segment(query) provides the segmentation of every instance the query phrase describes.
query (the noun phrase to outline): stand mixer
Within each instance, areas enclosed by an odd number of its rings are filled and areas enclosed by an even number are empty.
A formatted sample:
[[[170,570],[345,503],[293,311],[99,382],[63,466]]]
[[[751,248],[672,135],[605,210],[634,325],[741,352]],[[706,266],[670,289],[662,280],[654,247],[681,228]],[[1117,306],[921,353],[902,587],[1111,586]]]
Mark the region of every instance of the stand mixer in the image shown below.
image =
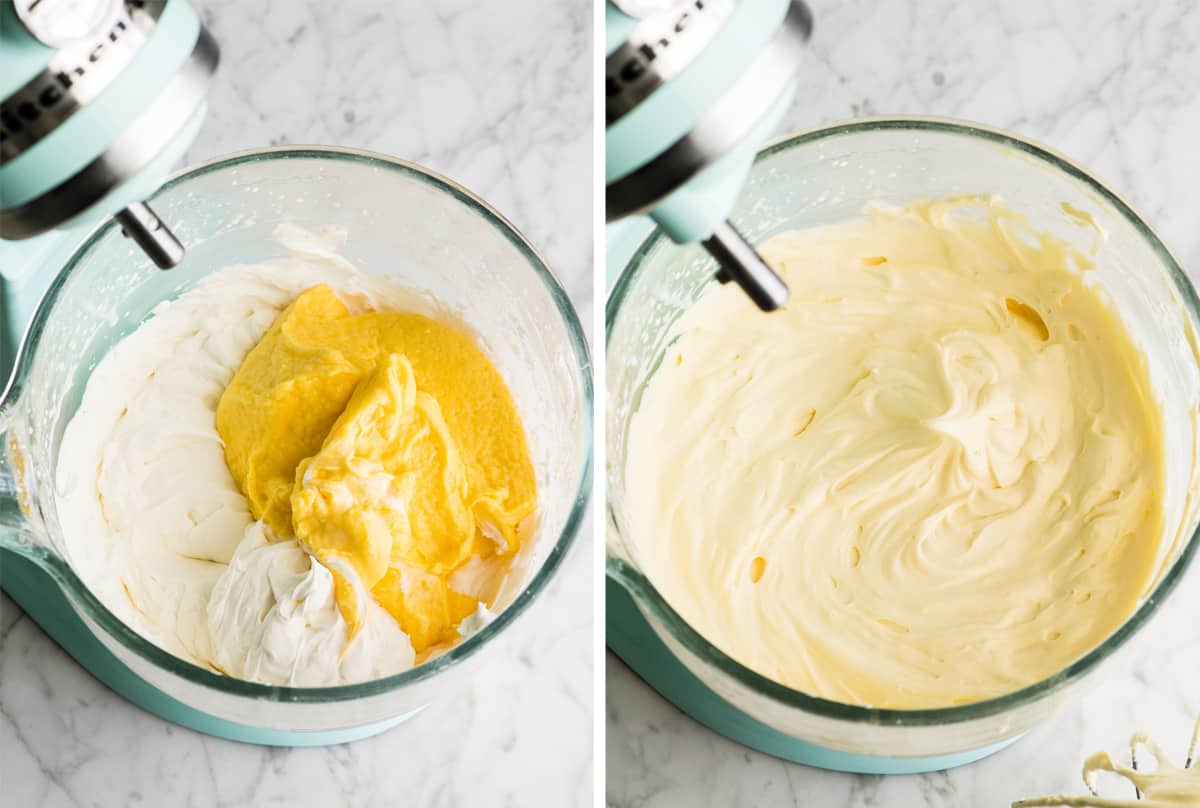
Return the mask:
[[[388,730],[470,681],[502,644],[494,641],[545,591],[579,531],[590,490],[591,382],[585,335],[565,291],[529,242],[502,215],[468,190],[420,166],[381,154],[334,147],[269,147],[221,157],[166,177],[196,134],[205,110],[203,88],[216,63],[216,48],[185,1],[0,0],[0,99],[3,103],[0,180],[0,270],[7,383],[0,417],[0,586],[52,639],[106,686],[151,713],[199,732],[258,745],[309,746],[348,742]],[[529,438],[545,503],[520,570],[499,593],[496,618],[439,656],[389,677],[329,687],[276,686],[230,677],[165,651],[119,619],[77,574],[57,513],[60,440],[100,359],[160,306],[225,266],[278,257],[282,249],[272,234],[282,224],[310,229],[343,224],[354,233],[338,254],[367,274],[379,274],[457,310],[487,342],[523,412],[537,411],[542,431]]]
[[[678,245],[697,242],[718,262],[718,282],[735,281],[762,311],[769,312],[787,303],[788,288],[727,219],[759,149],[776,128],[794,97],[796,68],[812,28],[812,16],[803,2],[786,0],[689,0],[609,0],[606,6],[606,217],[610,223],[607,263],[609,285],[613,284],[651,228],[646,217]],[[951,757],[897,763],[824,749],[792,738],[739,711],[692,674],[657,636],[625,587],[610,575],[606,579],[606,640],[609,648],[659,693],[696,720],[739,743],[779,757],[823,767],[855,771],[897,772],[927,770],[956,763]]]
[[[0,322],[0,366],[11,394],[13,362],[34,310],[70,254],[92,229],[109,217],[163,270],[181,262],[185,248],[144,201],[159,187],[195,137],[206,112],[205,91],[218,62],[218,48],[193,9],[182,0],[16,0],[0,3]],[[0,585],[36,622],[87,669],[122,695],[156,714],[197,729],[247,740],[253,739],[230,724],[195,713],[142,680],[93,637],[44,570],[23,557],[0,548]]]
[[[218,48],[193,9],[181,0],[15,0],[0,4],[0,271],[3,283],[3,365],[7,375],[25,323],[67,253],[97,223],[111,215],[156,265],[164,270],[180,263],[185,248],[143,200],[158,187],[195,137],[206,111],[204,94],[218,59]]]
[[[783,305],[788,291],[726,219],[733,217],[755,242],[780,232],[856,216],[871,201],[894,203],[966,193],[1000,193],[1029,205],[1046,205],[1036,220],[1072,232],[1057,206],[1064,200],[1116,199],[1097,180],[1033,143],[974,124],[925,119],[867,120],[828,126],[779,141],[755,155],[778,124],[794,93],[796,57],[812,23],[802,4],[778,0],[668,2],[613,0],[607,6],[606,116],[607,251],[606,362],[607,525],[606,643],[643,681],[687,715],[737,743],[786,760],[838,771],[895,774],[936,771],[973,762],[1004,748],[1080,690],[1096,669],[1159,603],[1166,592],[1156,592],[1114,637],[1056,677],[992,702],[937,711],[892,711],[830,703],[784,687],[724,655],[674,611],[639,564],[637,543],[623,510],[628,427],[651,375],[660,366],[673,337],[671,325],[711,283],[714,258],[721,282],[736,281],[763,311]],[[1117,265],[1125,247],[1140,254],[1136,267],[1172,267],[1173,260],[1131,209],[1106,201],[1094,211],[1111,241],[1100,262]],[[1160,587],[1170,588],[1199,541],[1175,555]],[[1192,428],[1180,420],[1180,445],[1188,445]],[[1177,479],[1187,480],[1189,458],[1183,457]],[[1182,370],[1161,374],[1166,380],[1187,375]]]
[[[787,287],[727,219],[757,150],[777,126],[795,94],[797,64],[812,27],[812,16],[801,0],[689,0],[610,0],[606,5],[606,218],[611,222],[637,214],[646,215],[677,243],[699,242],[719,263],[718,281],[737,283],[762,311],[772,311],[787,302]]]

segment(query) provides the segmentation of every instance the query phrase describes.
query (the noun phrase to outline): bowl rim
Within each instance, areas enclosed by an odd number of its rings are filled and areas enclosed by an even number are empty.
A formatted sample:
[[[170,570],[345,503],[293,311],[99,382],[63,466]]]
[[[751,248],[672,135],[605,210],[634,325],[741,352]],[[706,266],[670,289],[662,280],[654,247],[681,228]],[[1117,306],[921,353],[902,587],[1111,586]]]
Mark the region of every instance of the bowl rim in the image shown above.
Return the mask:
[[[445,653],[398,674],[354,684],[318,687],[276,686],[229,677],[179,657],[138,634],[108,609],[55,550],[39,542],[23,549],[52,575],[81,612],[125,648],[152,665],[201,686],[235,696],[286,703],[317,704],[336,703],[382,695],[427,680],[469,658],[521,616],[558,571],[580,532],[592,489],[594,397],[590,351],[579,317],[559,279],[535,248],[511,221],[466,187],[438,173],[410,161],[363,149],[316,145],[284,145],[233,152],[174,172],[149,201],[197,177],[257,162],[296,159],[354,163],[398,173],[453,198],[494,226],[527,262],[549,294],[566,329],[579,378],[581,403],[580,434],[584,449],[575,493],[564,524],[544,562],[528,583],[494,619]],[[108,218],[76,247],[39,302],[18,350],[13,373],[0,405],[6,415],[19,407],[36,348],[60,293],[77,265],[99,241],[120,225]]]
[[[637,565],[610,552],[606,560],[606,572],[628,590],[656,630],[663,629],[692,654],[745,687],[783,705],[815,715],[853,723],[898,726],[940,726],[986,718],[1037,702],[1086,675],[1123,646],[1149,619],[1177,585],[1200,549],[1200,526],[1196,528],[1166,572],[1129,617],[1102,642],[1059,671],[1035,683],[993,698],[947,707],[915,709],[874,708],[825,699],[782,684],[747,667],[714,646],[680,616]],[[1021,153],[1080,182],[1129,222],[1161,260],[1179,297],[1181,307],[1193,319],[1193,329],[1200,320],[1200,299],[1187,275],[1164,243],[1134,208],[1107,185],[1062,154],[1015,133],[966,120],[920,116],[875,116],[838,122],[780,137],[763,148],[754,159],[757,163],[789,149],[847,135],[887,131],[957,135]],[[668,237],[657,227],[645,237],[623,268],[607,299],[605,313],[606,345],[634,276],[648,255]],[[606,501],[606,517],[609,528],[620,535],[615,513]]]

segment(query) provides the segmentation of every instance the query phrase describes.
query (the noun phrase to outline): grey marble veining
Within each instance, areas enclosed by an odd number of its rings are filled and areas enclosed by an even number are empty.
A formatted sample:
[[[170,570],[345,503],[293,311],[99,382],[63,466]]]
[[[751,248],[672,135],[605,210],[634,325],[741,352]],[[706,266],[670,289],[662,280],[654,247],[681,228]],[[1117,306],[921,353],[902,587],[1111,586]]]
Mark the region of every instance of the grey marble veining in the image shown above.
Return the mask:
[[[297,3],[290,0],[192,0],[222,47],[222,64],[210,95],[208,120],[185,162],[268,144],[317,143],[361,147],[404,157],[439,171],[478,193],[514,222],[540,250],[565,284],[589,332],[592,317],[591,84],[592,9],[587,1],[512,0],[508,2],[353,0],[335,3]],[[435,704],[409,722],[381,736],[343,747],[295,750],[258,748],[215,739],[173,726],[130,705],[87,675],[6,597],[0,597],[0,805],[18,808],[84,806],[330,806],[583,805],[592,800],[593,683],[591,537],[587,528],[554,584],[503,639],[508,648],[468,691]]]
[[[797,102],[781,132],[866,114],[920,114],[966,118],[1017,131],[1057,149],[1099,176],[1143,213],[1195,280],[1200,278],[1200,7],[1193,2],[1130,2],[1075,0],[978,0],[810,0],[817,22]],[[794,765],[745,749],[712,733],[664,702],[610,653],[607,662],[607,803],[614,808],[805,806],[837,808],[1001,808],[1017,798],[1061,791],[1081,793],[1080,770],[1084,756],[1104,748],[1121,760],[1129,734],[1147,729],[1178,757],[1183,755],[1200,701],[1200,568],[1195,568],[1155,620],[1106,671],[1100,684],[1076,707],[1057,716],[1008,749],[978,764],[948,772],[908,777],[851,776]]]

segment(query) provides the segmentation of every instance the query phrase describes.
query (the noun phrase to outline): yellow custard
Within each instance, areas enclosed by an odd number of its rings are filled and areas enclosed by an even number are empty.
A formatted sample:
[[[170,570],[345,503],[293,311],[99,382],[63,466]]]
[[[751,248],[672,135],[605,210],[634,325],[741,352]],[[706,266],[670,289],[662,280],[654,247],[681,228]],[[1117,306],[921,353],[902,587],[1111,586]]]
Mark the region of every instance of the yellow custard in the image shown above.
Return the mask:
[[[712,288],[679,320],[667,358],[651,378],[631,426],[626,474],[631,531],[640,561],[657,587],[689,623],[730,656],[778,682],[834,701],[901,709],[944,707],[998,696],[1044,679],[1101,642],[1130,615],[1150,578],[1162,530],[1163,438],[1145,362],[1116,313],[1087,281],[1088,258],[989,200],[963,199],[870,210],[862,219],[779,235],[761,249],[791,287],[787,309],[763,316],[733,287]]]
[[[262,519],[278,539],[294,536],[334,575],[337,604],[353,635],[360,625],[363,597],[372,597],[400,623],[418,656],[457,637],[457,626],[480,604],[480,596],[454,590],[452,575],[473,562],[505,567],[520,545],[524,523],[536,509],[536,487],[524,429],[503,378],[467,335],[424,316],[405,312],[370,312],[353,316],[329,286],[319,285],[304,291],[286,308],[244,360],[221,397],[215,418],[229,468],[256,519]]]

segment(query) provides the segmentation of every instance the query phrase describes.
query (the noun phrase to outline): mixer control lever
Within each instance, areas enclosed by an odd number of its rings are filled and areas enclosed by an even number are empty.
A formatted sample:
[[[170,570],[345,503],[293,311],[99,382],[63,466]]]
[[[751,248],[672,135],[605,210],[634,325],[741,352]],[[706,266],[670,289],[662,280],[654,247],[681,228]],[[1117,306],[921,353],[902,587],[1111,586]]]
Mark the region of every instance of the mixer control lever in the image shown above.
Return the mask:
[[[762,311],[768,312],[776,310],[788,301],[788,288],[781,278],[769,267],[740,233],[728,222],[722,222],[708,239],[702,242],[703,247],[717,260],[721,267],[715,278],[722,283],[735,281]]]
[[[183,246],[158,217],[145,203],[134,202],[113,216],[121,226],[124,235],[133,239],[152,261],[161,269],[169,269],[177,265],[182,259],[185,251]]]

